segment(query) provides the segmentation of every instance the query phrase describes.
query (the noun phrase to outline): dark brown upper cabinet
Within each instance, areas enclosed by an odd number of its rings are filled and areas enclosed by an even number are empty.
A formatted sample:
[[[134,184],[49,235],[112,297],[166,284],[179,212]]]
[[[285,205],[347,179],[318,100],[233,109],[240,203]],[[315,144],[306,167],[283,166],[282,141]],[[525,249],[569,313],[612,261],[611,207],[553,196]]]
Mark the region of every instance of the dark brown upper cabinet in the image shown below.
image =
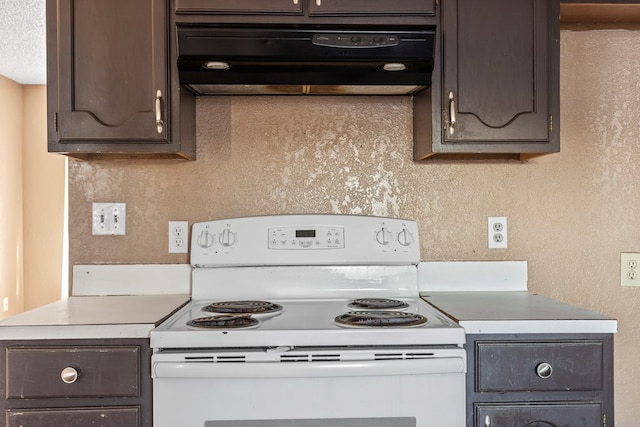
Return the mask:
[[[418,14],[435,14],[435,0],[399,0],[391,2],[387,0],[176,0],[176,13],[200,13],[209,14],[220,13],[253,14],[269,13],[276,14],[293,14],[302,15],[308,11],[308,15],[338,14],[354,15],[388,14],[399,14],[403,15]]]
[[[438,153],[494,154],[519,154],[523,158],[559,150],[559,0],[444,0],[441,4],[441,61],[436,60],[431,93],[416,95],[414,102],[417,112],[432,106],[433,124],[420,123],[427,119],[423,113],[416,116],[414,158],[422,159]]]
[[[48,148],[50,152],[60,152],[76,158],[138,157],[195,158],[195,140],[178,121],[181,95],[177,82],[172,82],[173,66],[169,58],[170,33],[168,29],[168,4],[166,0],[47,0],[48,97]],[[195,124],[195,110],[192,118]]]

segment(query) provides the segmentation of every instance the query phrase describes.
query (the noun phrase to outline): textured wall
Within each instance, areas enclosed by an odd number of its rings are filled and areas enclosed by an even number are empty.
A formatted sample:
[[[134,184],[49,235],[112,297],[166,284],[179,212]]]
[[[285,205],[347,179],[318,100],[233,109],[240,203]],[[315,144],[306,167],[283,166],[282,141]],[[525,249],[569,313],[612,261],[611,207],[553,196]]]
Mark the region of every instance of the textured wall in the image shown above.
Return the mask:
[[[618,318],[620,330],[616,337],[616,426],[635,427],[640,414],[633,395],[640,380],[637,354],[640,350],[640,290],[619,287],[619,258],[622,251],[640,252],[640,147],[640,65],[636,59],[640,46],[640,31],[562,31],[561,152],[525,162],[509,161],[412,161],[411,101],[407,98],[277,97],[202,98],[198,100],[198,160],[194,162],[74,161],[70,162],[70,258],[72,263],[149,263],[188,262],[185,255],[167,255],[167,220],[199,221],[233,216],[315,212],[386,215],[417,219],[421,229],[422,258],[429,260],[529,260],[530,290]],[[127,202],[128,232],[124,237],[91,237],[91,203],[95,201]],[[509,217],[509,249],[487,250],[486,223],[488,215]]]

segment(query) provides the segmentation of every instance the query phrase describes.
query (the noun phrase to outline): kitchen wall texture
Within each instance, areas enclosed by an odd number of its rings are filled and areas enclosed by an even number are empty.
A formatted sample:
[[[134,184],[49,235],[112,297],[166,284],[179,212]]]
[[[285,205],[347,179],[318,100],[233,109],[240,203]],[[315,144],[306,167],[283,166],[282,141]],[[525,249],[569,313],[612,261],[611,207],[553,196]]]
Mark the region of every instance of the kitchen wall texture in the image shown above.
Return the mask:
[[[636,58],[640,47],[640,31],[622,30],[581,31],[563,30],[561,38],[561,152],[527,161],[412,161],[412,105],[407,97],[277,97],[199,98],[197,109],[198,160],[194,162],[148,161],[71,161],[69,168],[71,263],[187,263],[187,256],[167,254],[167,220],[200,221],[234,216],[314,212],[377,215],[417,219],[421,230],[422,257],[426,260],[527,260],[529,264],[529,286],[532,291],[618,318],[620,330],[615,339],[616,426],[636,427],[640,414],[635,395],[640,379],[637,357],[640,347],[640,289],[620,287],[620,252],[640,252],[640,64]],[[91,237],[91,203],[98,201],[127,202],[127,235],[122,237]],[[486,225],[488,216],[508,216],[509,226],[509,248],[505,250],[487,249]]]

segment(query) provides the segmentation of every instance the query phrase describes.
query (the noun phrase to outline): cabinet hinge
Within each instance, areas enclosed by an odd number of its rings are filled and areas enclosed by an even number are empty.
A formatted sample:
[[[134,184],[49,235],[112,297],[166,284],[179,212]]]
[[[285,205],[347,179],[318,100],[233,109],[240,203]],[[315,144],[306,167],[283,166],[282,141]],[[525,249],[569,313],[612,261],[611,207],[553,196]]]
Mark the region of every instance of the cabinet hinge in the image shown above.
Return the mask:
[[[606,414],[603,414],[602,417],[602,426],[605,427],[606,427]]]
[[[440,0],[435,0],[435,7],[437,8],[439,6],[440,2]]]
[[[53,120],[54,122],[54,128],[55,132],[58,132],[58,113],[56,112],[55,111]]]
[[[553,117],[551,114],[549,117],[549,133],[550,135],[553,131]]]

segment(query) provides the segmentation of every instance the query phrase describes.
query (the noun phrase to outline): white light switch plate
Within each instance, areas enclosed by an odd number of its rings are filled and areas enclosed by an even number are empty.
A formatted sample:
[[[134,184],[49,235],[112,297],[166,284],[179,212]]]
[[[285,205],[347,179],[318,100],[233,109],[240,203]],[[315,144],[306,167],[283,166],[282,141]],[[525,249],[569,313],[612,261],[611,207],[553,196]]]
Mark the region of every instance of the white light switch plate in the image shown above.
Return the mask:
[[[126,235],[126,203],[93,203],[92,208],[93,215],[92,226],[92,235]]]

